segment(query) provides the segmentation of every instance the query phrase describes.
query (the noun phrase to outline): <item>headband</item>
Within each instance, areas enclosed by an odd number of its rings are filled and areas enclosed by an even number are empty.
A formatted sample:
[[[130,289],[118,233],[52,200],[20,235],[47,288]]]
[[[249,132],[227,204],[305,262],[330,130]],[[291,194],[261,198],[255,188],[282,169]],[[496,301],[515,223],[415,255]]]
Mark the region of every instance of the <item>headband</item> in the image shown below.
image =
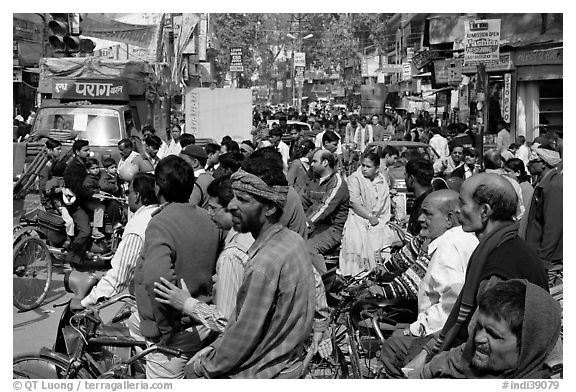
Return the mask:
[[[231,178],[233,191],[242,191],[257,196],[274,203],[283,208],[286,203],[288,190],[288,186],[270,186],[267,184],[260,178],[239,168],[239,170],[232,174]]]

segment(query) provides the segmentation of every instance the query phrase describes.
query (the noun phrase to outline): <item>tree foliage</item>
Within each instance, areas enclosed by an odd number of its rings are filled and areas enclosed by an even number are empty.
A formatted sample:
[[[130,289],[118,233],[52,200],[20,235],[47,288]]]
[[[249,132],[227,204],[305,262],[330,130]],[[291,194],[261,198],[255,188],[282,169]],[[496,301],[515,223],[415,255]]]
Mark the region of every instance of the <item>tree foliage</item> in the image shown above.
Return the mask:
[[[271,81],[286,78],[291,68],[291,52],[301,50],[306,53],[307,63],[328,73],[338,73],[343,74],[345,65],[352,59],[358,59],[366,49],[372,46],[381,47],[389,37],[386,33],[386,22],[392,14],[319,14],[211,14],[215,32],[221,44],[220,52],[216,60],[216,69],[221,81],[229,68],[231,47],[242,47],[244,52],[244,71],[240,79],[241,86],[251,86],[253,76],[257,76],[257,84],[267,84]],[[314,35],[308,39],[301,39],[310,34]]]

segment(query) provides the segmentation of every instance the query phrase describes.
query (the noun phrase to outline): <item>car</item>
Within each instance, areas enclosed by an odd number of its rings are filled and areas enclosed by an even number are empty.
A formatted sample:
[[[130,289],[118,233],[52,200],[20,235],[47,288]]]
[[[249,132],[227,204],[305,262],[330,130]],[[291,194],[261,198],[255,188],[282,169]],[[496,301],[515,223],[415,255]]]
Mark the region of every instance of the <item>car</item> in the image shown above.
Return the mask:
[[[388,168],[388,173],[392,182],[391,190],[394,195],[393,200],[395,206],[394,217],[399,221],[406,216],[410,215],[412,206],[414,199],[414,193],[407,190],[405,176],[405,167],[408,160],[418,157],[430,160],[432,162],[439,158],[439,154],[431,146],[426,143],[399,140],[397,141],[390,140],[388,141],[381,141],[369,143],[365,149],[363,155],[369,152],[375,152],[383,159],[383,149],[387,146],[395,147],[399,151],[399,156],[396,164]]]

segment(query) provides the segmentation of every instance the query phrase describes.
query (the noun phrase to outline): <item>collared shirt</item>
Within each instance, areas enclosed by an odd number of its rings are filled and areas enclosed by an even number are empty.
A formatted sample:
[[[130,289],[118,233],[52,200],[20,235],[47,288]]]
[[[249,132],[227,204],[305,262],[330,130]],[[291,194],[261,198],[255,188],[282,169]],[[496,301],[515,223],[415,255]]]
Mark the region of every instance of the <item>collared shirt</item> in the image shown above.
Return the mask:
[[[429,144],[439,155],[439,159],[446,159],[450,154],[447,139],[442,136],[439,134],[434,134],[430,140],[429,139]]]
[[[244,279],[238,294],[236,307],[221,338],[213,344],[214,350],[201,356],[193,363],[196,375],[212,378],[226,377],[243,378],[275,378],[283,370],[295,364],[299,359],[299,351],[311,333],[315,307],[314,274],[304,240],[297,234],[285,228],[280,224],[275,224],[259,235],[249,250]]]
[[[212,330],[220,333],[224,331],[226,324],[236,305],[237,294],[243,280],[245,267],[248,258],[247,251],[253,243],[254,239],[250,233],[239,233],[232,229],[227,234],[223,251],[219,255],[216,266],[216,281],[214,290],[215,294],[214,299],[215,305],[210,305],[192,298],[188,298],[184,305],[184,313],[194,318]]]
[[[366,146],[370,143],[374,141],[373,132],[372,127],[365,126],[363,129],[360,125],[355,131],[354,136],[354,141],[357,146],[357,150],[364,151]]]
[[[288,162],[290,157],[289,154],[290,147],[286,144],[285,144],[281,139],[276,148],[278,152],[279,151],[282,157],[283,162],[285,171],[287,170],[288,166]]]
[[[182,148],[179,142],[174,142],[174,140],[171,140],[167,147],[163,152],[165,154],[161,157],[163,158],[170,155],[179,155],[182,149]]]
[[[194,174],[195,178],[198,178],[199,175],[202,174],[206,173],[206,170],[203,168],[199,168],[201,169],[194,170]]]
[[[439,237],[430,242],[428,246],[428,255],[430,260],[425,275],[421,281],[418,291],[418,309],[419,313],[416,321],[409,326],[410,330],[413,336],[429,335],[437,331],[441,330],[451,311],[463,286],[469,259],[479,241],[474,234],[463,232],[461,225],[448,230]]]
[[[302,163],[303,167],[307,170],[309,170],[310,166],[309,159],[308,157],[304,157],[300,158],[300,160]]]
[[[162,143],[159,149],[157,154],[158,160],[159,160],[167,156],[168,144],[162,140]]]
[[[120,293],[127,288],[134,278],[134,273],[139,254],[145,239],[145,229],[152,216],[152,214],[158,207],[157,205],[141,206],[134,214],[127,225],[121,241],[111,261],[111,267],[86,297],[80,303],[85,307],[96,304],[100,298],[109,298]]]
[[[118,171],[119,172],[122,167],[126,164],[128,163],[132,163],[132,162],[136,157],[140,155],[138,152],[134,151],[132,151],[128,157],[126,159],[122,158],[120,160],[117,167]]]

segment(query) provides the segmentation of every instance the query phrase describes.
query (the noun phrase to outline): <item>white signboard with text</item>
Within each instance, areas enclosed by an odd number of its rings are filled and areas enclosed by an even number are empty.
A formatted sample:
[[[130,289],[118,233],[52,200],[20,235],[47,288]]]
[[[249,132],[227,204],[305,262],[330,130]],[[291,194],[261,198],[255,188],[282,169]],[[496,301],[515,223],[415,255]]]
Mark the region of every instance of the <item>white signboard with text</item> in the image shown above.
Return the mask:
[[[473,20],[465,22],[464,49],[464,61],[466,65],[479,63],[496,62],[499,60],[500,28],[501,23],[500,19],[488,19],[484,20]]]

